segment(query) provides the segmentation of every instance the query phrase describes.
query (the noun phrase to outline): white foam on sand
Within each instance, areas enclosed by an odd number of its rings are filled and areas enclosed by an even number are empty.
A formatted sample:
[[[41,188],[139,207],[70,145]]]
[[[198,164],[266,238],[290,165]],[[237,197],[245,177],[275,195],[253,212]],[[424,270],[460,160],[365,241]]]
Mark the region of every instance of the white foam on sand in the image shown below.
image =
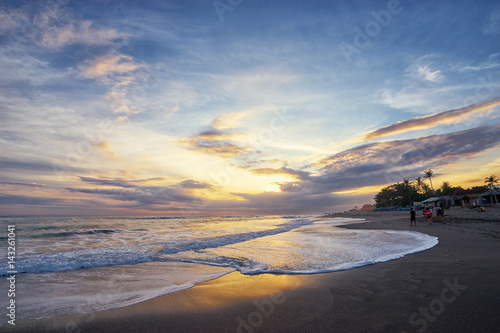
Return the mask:
[[[19,319],[27,318],[32,319],[37,319],[63,315],[82,314],[122,307],[144,301],[166,294],[190,288],[197,283],[212,280],[235,270],[227,267],[218,267],[176,262],[160,263],[156,262],[139,264],[108,267],[99,267],[82,270],[54,273],[22,274],[17,276],[16,295],[17,315]],[[0,286],[5,290],[9,289],[2,282]],[[0,308],[8,305],[0,302]]]
[[[184,237],[160,239],[149,242],[149,238],[136,241],[137,236],[133,233],[126,234],[135,241],[130,244],[118,246],[112,242],[112,246],[54,253],[26,254],[19,259],[19,267],[31,273],[18,274],[16,282],[16,299],[18,318],[36,319],[56,316],[88,313],[127,306],[163,295],[192,287],[197,283],[212,280],[236,270],[244,274],[272,273],[277,274],[311,274],[338,271],[395,259],[413,253],[428,249],[439,243],[436,237],[411,231],[373,230],[354,230],[335,227],[339,225],[363,220],[339,218],[314,220],[294,217],[284,223],[280,220],[260,226],[256,218],[241,226],[235,218],[224,234],[215,232],[187,235],[184,228],[178,230]],[[7,279],[0,279],[0,290],[8,290]],[[4,298],[0,298],[0,307],[8,306]],[[115,237],[121,233],[109,233],[105,236]],[[148,236],[154,233],[148,231],[140,231]]]
[[[271,273],[292,274],[311,274],[338,271],[395,259],[431,248],[438,243],[437,237],[411,231],[375,230],[356,230],[328,227],[324,223],[305,226],[287,233],[265,237],[227,246],[207,250],[203,252],[214,254],[213,261],[217,258],[246,258],[234,267],[245,274]]]

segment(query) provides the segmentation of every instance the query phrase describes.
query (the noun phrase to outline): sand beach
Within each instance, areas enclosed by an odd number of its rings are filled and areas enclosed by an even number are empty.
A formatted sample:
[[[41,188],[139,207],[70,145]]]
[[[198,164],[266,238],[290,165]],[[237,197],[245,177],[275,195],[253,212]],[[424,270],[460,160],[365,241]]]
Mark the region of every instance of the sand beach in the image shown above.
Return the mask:
[[[409,227],[409,212],[357,212],[345,213],[340,216],[365,218],[367,222],[341,226],[353,229],[376,229],[411,230],[438,237],[440,243],[428,250],[389,261],[338,272],[309,275],[282,275],[264,274],[249,276],[234,272],[217,279],[199,284],[189,289],[180,291],[127,307],[81,315],[58,317],[33,321],[18,321],[16,327],[2,327],[1,332],[494,332],[500,325],[500,287],[498,281],[500,271],[500,207],[488,207],[485,212],[457,209],[446,211],[444,222],[428,225],[421,213],[417,215],[417,226]]]

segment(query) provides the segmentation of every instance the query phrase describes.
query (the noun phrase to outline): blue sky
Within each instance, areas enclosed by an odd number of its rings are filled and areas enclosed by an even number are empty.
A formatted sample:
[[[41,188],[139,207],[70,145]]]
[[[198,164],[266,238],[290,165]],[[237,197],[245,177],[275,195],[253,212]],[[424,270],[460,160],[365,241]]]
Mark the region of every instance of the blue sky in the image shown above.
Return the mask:
[[[371,202],[376,191],[388,184],[422,176],[425,169],[432,168],[436,176],[435,184],[445,181],[465,187],[483,184],[485,176],[500,175],[500,5],[495,1],[217,1],[43,1],[35,2],[4,1],[0,6],[0,110],[1,114],[0,201],[2,214],[275,214],[318,213],[343,210]]]

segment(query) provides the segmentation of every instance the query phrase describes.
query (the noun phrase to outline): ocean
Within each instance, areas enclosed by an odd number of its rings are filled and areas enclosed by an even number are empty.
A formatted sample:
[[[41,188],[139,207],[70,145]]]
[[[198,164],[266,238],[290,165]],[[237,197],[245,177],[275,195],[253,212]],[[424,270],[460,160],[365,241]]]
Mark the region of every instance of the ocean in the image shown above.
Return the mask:
[[[126,306],[191,287],[197,283],[214,279],[234,271],[244,274],[311,274],[343,270],[390,260],[431,248],[439,242],[436,237],[411,231],[369,230],[353,230],[335,227],[342,224],[361,220],[342,218],[320,219],[308,216],[138,217],[86,216],[70,217],[29,216],[25,217],[0,217],[0,247],[4,253],[0,260],[0,294],[9,291],[8,271],[16,270],[15,294],[17,319],[37,319],[63,315],[81,314]],[[15,253],[14,266],[8,266],[8,225],[15,226]],[[1,297],[0,307],[6,309],[9,299]]]

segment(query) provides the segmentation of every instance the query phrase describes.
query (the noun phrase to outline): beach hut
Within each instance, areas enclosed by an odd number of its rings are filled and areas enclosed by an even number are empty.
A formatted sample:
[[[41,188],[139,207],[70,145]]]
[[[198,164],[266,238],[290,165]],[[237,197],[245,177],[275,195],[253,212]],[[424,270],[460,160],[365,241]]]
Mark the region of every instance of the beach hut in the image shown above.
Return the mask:
[[[364,211],[372,211],[376,208],[373,205],[369,204],[364,204],[362,208],[359,210]]]
[[[498,204],[500,201],[500,189],[496,188],[495,188],[483,193],[478,195],[479,199],[480,197],[481,203],[486,202],[492,204]]]
[[[472,207],[480,205],[480,200],[479,196],[485,189],[469,189],[465,190],[459,189],[453,192],[446,197],[451,202],[451,206]]]
[[[446,198],[441,196],[442,197],[431,197],[421,202],[425,206],[427,206],[435,207],[439,204],[443,208],[446,202]]]

